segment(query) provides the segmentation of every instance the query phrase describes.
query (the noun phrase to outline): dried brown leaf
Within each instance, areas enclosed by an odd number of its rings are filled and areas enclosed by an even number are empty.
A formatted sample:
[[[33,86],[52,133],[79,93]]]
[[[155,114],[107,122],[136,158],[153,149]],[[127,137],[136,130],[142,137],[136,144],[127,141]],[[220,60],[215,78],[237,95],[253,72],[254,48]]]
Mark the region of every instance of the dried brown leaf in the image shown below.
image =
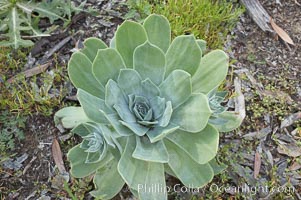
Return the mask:
[[[298,145],[294,143],[289,143],[291,144],[278,144],[277,150],[280,154],[284,154],[289,156],[292,157],[297,157],[301,156],[301,149]]]
[[[52,145],[52,156],[53,154],[54,161],[58,168],[61,173],[66,173],[66,170],[64,166],[64,162],[63,162],[61,149],[59,144],[56,138],[54,138]]]
[[[257,152],[255,153],[254,168],[254,178],[256,179],[258,176],[260,171],[261,163],[261,156],[259,152]]]
[[[301,169],[301,164],[295,161],[289,168],[289,170],[295,171],[296,170]]]
[[[301,119],[301,112],[296,112],[298,113],[295,113],[285,118],[281,123],[281,128],[283,128],[287,127],[291,125],[298,120]]]
[[[20,73],[21,74],[25,76],[26,78],[31,77],[35,75],[39,74],[43,72],[49,67],[51,63],[49,61],[48,63],[41,65],[35,67]],[[7,80],[8,83],[12,83],[15,80],[16,76],[13,77]],[[17,77],[19,75],[18,73]]]
[[[270,18],[270,23],[275,32],[281,37],[281,39],[288,43],[292,45],[294,45],[294,42],[293,41],[287,33],[280,27],[276,24],[272,18]]]

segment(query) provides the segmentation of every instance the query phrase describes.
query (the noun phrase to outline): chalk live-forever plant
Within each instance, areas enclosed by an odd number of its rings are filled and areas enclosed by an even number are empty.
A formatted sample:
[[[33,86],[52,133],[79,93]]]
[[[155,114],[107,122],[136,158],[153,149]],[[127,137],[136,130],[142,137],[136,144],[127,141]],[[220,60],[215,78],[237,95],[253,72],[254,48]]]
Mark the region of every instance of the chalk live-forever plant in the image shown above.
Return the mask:
[[[71,132],[77,134],[83,138],[82,143],[72,148],[67,155],[71,165],[71,174],[75,177],[81,178],[93,174],[96,189],[91,194],[102,199],[110,199],[118,193],[122,188],[126,184],[139,199],[151,199],[162,200],[167,199],[165,173],[177,178],[187,187],[199,188],[210,182],[214,176],[216,163],[214,161],[218,149],[219,131],[228,131],[237,127],[240,122],[234,112],[227,111],[220,105],[225,95],[215,90],[226,77],[228,66],[228,57],[222,50],[216,50],[203,55],[204,41],[195,39],[193,35],[185,35],[177,37],[172,41],[169,23],[165,17],[153,14],[149,16],[142,25],[131,21],[126,21],[119,26],[109,47],[98,38],[89,38],[84,43],[85,47],[72,55],[69,63],[68,70],[71,81],[78,90],[77,97],[80,103],[80,107],[67,107],[57,112],[54,119],[66,128],[72,128]],[[154,192],[153,187],[160,188]]]

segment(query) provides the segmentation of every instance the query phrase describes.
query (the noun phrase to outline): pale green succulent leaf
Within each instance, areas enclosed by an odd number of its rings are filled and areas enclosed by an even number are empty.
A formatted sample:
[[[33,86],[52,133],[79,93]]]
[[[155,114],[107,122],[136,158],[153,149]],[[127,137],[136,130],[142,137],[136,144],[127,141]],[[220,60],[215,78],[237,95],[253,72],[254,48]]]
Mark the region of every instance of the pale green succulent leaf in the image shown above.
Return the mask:
[[[173,114],[171,120],[171,122],[179,126],[182,130],[190,132],[196,133],[200,131],[205,128],[208,122],[210,116],[212,112],[211,111],[209,105],[207,96],[203,94],[199,93],[200,94],[195,94],[191,95],[189,99],[183,104],[174,110],[173,109]]]
[[[149,190],[144,190],[140,188],[144,188],[146,189],[151,188],[151,186],[156,184],[162,186],[162,188],[165,188],[165,184],[164,165],[161,163],[153,162],[149,162],[137,159],[135,159],[132,155],[135,149],[136,141],[135,137],[129,137],[127,144],[124,151],[118,164],[118,170],[120,174],[123,178],[129,187],[134,189],[134,190],[138,191],[139,198],[143,200],[154,200],[152,199],[161,200],[167,200],[167,192],[146,192]]]
[[[171,32],[170,25],[168,21],[165,16],[154,14],[152,14],[146,18],[143,25],[147,33],[148,41],[160,48],[163,52],[166,52],[170,44],[171,38]]]
[[[113,155],[114,159],[119,160],[121,158],[121,154],[122,154],[126,145],[127,139],[127,137],[120,137],[116,138],[112,138],[115,140],[115,144],[119,144],[115,146],[117,146],[117,149],[116,147],[114,148],[110,146],[109,147],[108,151]]]
[[[147,132],[147,135],[151,142],[152,143],[154,143],[160,140],[161,140],[167,135],[173,132],[179,128],[180,127],[171,123],[168,126],[164,127],[157,126],[151,129]]]
[[[71,130],[71,132],[76,134],[82,137],[84,137],[88,135],[93,132],[95,132],[97,128],[95,128],[95,126],[90,123],[82,123],[80,124]]]
[[[210,182],[213,179],[214,173],[212,169],[208,163],[203,165],[198,163],[195,161],[186,153],[180,148],[176,145],[168,140],[164,140],[169,156],[169,160],[168,164],[172,171],[180,180],[185,186],[195,188],[199,188],[204,186]]]
[[[137,137],[136,135],[136,146],[135,150],[132,155],[134,158],[146,161],[152,162],[167,163],[168,161],[168,154],[166,148],[164,144],[161,140],[155,143],[151,143],[148,137]]]
[[[95,122],[101,123],[104,124],[108,124],[108,122],[104,115],[99,111],[101,110],[109,114],[112,113],[112,110],[111,110],[106,106],[105,101],[95,96],[94,96],[87,92],[81,89],[78,89],[77,96],[80,103],[84,110],[84,111],[88,118]]]
[[[160,96],[160,89],[148,78],[144,80],[141,83],[143,94],[146,98],[151,99],[157,96]]]
[[[227,169],[227,165],[226,165],[222,163],[218,163],[216,160],[216,158],[212,159],[209,163],[214,172],[214,175],[218,175],[219,174]]]
[[[90,120],[86,115],[82,107],[66,107],[62,109],[55,113],[54,120],[57,126],[59,122],[60,123],[62,124],[64,128],[70,129],[73,128],[82,123],[90,121]]]
[[[137,121],[135,117],[131,111],[129,109],[127,105],[116,104],[113,106],[116,111],[121,119],[126,122],[129,123],[135,123]]]
[[[116,38],[115,42],[116,48],[121,55],[125,63],[127,68],[133,68],[133,57],[134,51],[136,47],[144,43],[147,39],[146,33],[143,27],[143,26],[138,23],[130,21],[125,21],[125,22],[121,24],[118,28],[115,36]]]
[[[168,101],[167,103],[166,101],[166,106],[162,116],[160,119],[160,124],[158,124],[162,127],[166,127],[169,123],[172,115],[173,110],[172,105],[170,101]]]
[[[137,199],[139,198],[138,191],[132,188],[130,188],[130,190],[134,197]]]
[[[171,101],[172,103],[172,107],[175,109],[183,103],[191,96],[192,88],[191,75],[188,73],[182,70],[173,70],[169,75],[162,83],[159,87],[161,92],[161,97],[165,97],[166,101]]]
[[[162,115],[165,109],[165,104],[166,106],[165,99],[158,96],[157,96],[153,98],[148,102],[150,102],[150,106],[153,108],[156,108],[153,111],[154,117],[156,120],[160,118]]]
[[[218,117],[216,120],[210,118],[209,123],[213,125],[217,128],[219,132],[227,132],[232,131],[240,126],[243,120],[238,113],[231,111],[226,111],[218,115]],[[224,121],[221,123],[217,123],[221,120]]]
[[[123,105],[126,106],[127,102],[126,103],[126,98],[123,92],[115,81],[111,80],[109,80],[106,85],[105,88],[105,102],[108,107],[113,108],[114,105],[117,104]]]
[[[162,50],[148,42],[145,43],[137,47],[134,52],[134,69],[141,75],[142,79],[146,79],[147,78],[151,79],[151,81],[157,85],[158,85],[163,81],[165,72],[165,56]]]
[[[71,81],[76,88],[80,88],[93,95],[97,97],[103,98],[105,93],[104,92],[104,86],[99,83],[95,78],[93,75],[92,70],[92,62],[83,53],[77,52],[73,54],[72,55],[68,65],[68,73],[71,80]]]
[[[200,164],[205,164],[207,163],[216,156],[218,148],[219,134],[217,130],[212,126],[211,125],[207,125],[203,130],[197,133],[189,133],[178,129],[173,133],[168,135],[167,138],[168,139],[178,146],[184,151],[193,159]]]
[[[199,67],[202,55],[201,49],[199,47],[194,36],[192,35],[183,35],[175,38],[172,42],[166,54],[166,71],[167,69],[165,76],[168,76],[173,70],[177,69],[181,69],[187,72],[191,75],[193,75]]]
[[[145,135],[149,129],[148,127],[143,126],[138,123],[134,122],[129,122],[121,121],[120,119],[120,123],[128,128],[133,131],[136,135],[141,136]]]
[[[128,128],[120,123],[120,119],[118,115],[114,113],[115,114],[106,114],[105,112],[101,111],[101,112],[106,118],[117,132],[120,136],[128,136],[133,135],[133,132]]]
[[[107,142],[107,144],[114,148],[116,148],[120,151],[122,152],[122,148],[121,145],[117,139],[118,138],[120,137],[118,133],[112,128],[105,125],[103,125],[99,124],[99,126],[101,130],[106,142]]]
[[[204,93],[206,94],[219,85],[220,85],[227,75],[229,62],[229,58],[225,52],[221,50],[214,50],[202,57],[201,62],[198,69],[194,75],[192,77],[192,84],[193,88],[192,88],[194,93]]]
[[[118,77],[117,82],[119,86],[123,91],[125,94],[126,95],[134,94],[138,94],[138,95],[142,93],[141,82],[142,81],[141,77],[138,73],[138,72],[132,69],[121,69]]]
[[[70,163],[71,167],[70,173],[75,177],[78,178],[82,178],[90,175],[95,172],[98,168],[100,168],[106,164],[106,163],[110,162],[113,158],[110,154],[107,154],[105,158],[102,160],[96,163],[86,163],[86,158],[88,153],[85,152],[85,150],[80,148],[80,144],[78,145],[77,145],[68,151],[67,157]]]
[[[116,47],[116,37],[114,36],[110,41],[110,43],[109,47],[115,49]]]
[[[197,39],[197,41],[196,39],[197,43],[199,46],[202,52],[202,55],[204,55],[206,51],[207,46],[207,42],[205,40]]]
[[[96,189],[89,193],[93,196],[105,200],[109,200],[111,199],[118,194],[124,185],[125,183],[122,178],[119,174],[117,169],[117,165],[118,163],[116,159],[113,159],[113,160],[101,168],[96,171],[93,181],[94,184]]]
[[[84,48],[81,50],[80,51],[88,57],[92,64],[97,54],[99,49],[106,49],[107,47],[107,45],[101,40],[97,38],[93,37],[89,38],[84,41]]]
[[[177,178],[177,177],[172,170],[168,164],[169,163],[165,164],[164,165],[164,169],[166,173],[176,178]]]
[[[108,48],[106,49],[102,49],[98,50],[98,52],[94,60],[92,68],[93,68],[93,73],[95,77],[102,85],[106,85],[109,79],[110,80],[111,79],[116,81],[119,74],[120,69],[126,68],[125,67],[125,65],[120,55],[115,49]]]
[[[106,156],[107,152],[107,146],[104,146],[104,150],[103,148],[102,151],[92,152],[87,152],[88,154],[86,158],[86,161],[84,161],[88,164],[92,163],[96,163],[102,160]]]

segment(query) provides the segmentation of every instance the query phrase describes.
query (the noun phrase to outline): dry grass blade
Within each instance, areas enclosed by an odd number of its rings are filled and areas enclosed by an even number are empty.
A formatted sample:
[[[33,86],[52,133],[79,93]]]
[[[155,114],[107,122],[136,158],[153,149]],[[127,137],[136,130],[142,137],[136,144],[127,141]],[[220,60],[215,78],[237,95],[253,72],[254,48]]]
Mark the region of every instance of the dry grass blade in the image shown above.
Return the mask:
[[[259,152],[256,152],[255,154],[254,169],[254,178],[256,179],[258,176],[260,171],[261,163],[261,157]]]
[[[270,18],[270,21],[271,25],[274,30],[281,38],[283,40],[289,44],[294,45],[294,42],[293,41],[287,33],[280,27],[276,24],[272,18]]]
[[[52,145],[52,156],[53,154],[54,161],[58,168],[61,173],[66,173],[66,170],[64,166],[64,162],[63,162],[61,149],[59,144],[56,138],[54,138]]]

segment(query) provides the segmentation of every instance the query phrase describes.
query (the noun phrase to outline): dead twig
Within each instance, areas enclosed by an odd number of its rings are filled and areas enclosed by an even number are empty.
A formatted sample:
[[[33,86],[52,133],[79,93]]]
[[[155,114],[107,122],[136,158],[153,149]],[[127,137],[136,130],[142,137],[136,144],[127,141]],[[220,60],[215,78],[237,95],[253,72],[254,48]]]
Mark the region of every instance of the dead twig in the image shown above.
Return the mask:
[[[258,26],[264,31],[274,32],[270,27],[269,25],[270,19],[271,18],[269,14],[267,12],[262,6],[258,0],[241,0],[242,4],[243,3],[252,19],[253,19]]]
[[[244,119],[246,115],[245,106],[245,101],[244,96],[241,90],[241,81],[237,76],[234,80],[235,91],[236,95],[235,102],[235,112],[239,113],[239,116],[242,118],[240,119]]]
[[[23,173],[22,171],[23,176],[31,166],[32,164],[37,158],[38,157],[34,156],[33,157],[30,161],[24,168]]]
[[[67,37],[61,41],[48,51],[42,58],[40,63],[44,63],[45,62],[56,52],[61,48],[67,43],[71,40],[71,36],[69,36]]]

